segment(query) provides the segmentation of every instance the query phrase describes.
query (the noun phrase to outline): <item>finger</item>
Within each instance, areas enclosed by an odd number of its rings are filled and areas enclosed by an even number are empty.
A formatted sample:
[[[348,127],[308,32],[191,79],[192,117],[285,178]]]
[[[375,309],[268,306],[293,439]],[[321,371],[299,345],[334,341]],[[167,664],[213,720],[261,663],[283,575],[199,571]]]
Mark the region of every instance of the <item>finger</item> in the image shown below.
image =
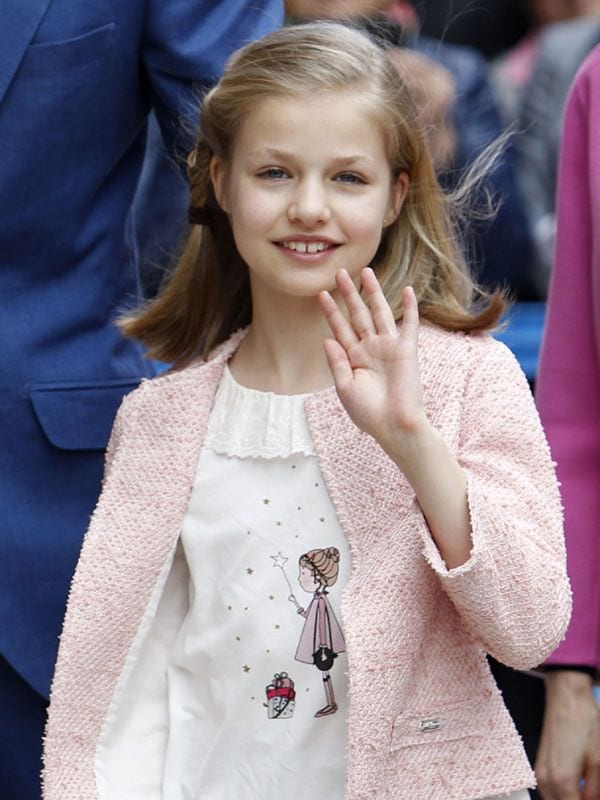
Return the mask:
[[[396,322],[394,316],[382,290],[378,280],[374,272],[371,268],[364,268],[361,273],[361,280],[363,289],[366,293],[373,320],[377,333],[382,334],[397,334]]]
[[[542,734],[536,760],[535,771],[538,782],[538,788],[543,800],[581,800],[582,796],[579,789],[579,779],[582,773],[581,760],[577,754],[578,745],[568,735],[564,741],[558,734],[565,735],[565,731],[556,731],[554,718],[549,707],[546,712]]]
[[[419,320],[418,304],[414,290],[410,287],[405,287],[403,291],[403,318],[401,328],[402,335],[414,343],[415,348],[418,340]]]
[[[537,788],[538,792],[543,799],[544,800],[555,800],[555,798],[551,797],[551,790],[546,768],[545,760],[542,762],[540,757],[543,755],[541,751],[543,746],[543,741],[542,741],[535,765],[535,772],[537,783]]]
[[[354,283],[345,269],[341,269],[336,274],[336,284],[349,313],[350,320],[355,332],[360,339],[373,335],[376,331],[375,326],[371,312],[360,295]]]
[[[546,787],[544,797],[553,800],[582,800],[582,794],[579,787],[579,782],[578,778],[570,777],[565,777],[555,776]]]
[[[585,786],[583,794],[584,800],[600,800],[600,765],[595,764],[589,766],[584,777],[585,777]]]
[[[352,326],[343,314],[335,301],[328,291],[321,291],[318,297],[321,308],[332,332],[336,339],[345,350],[348,350],[359,341],[357,336]]]
[[[538,788],[543,800],[581,800],[581,796],[577,783],[566,779],[544,779],[540,777],[538,780]]]
[[[582,795],[579,790],[579,773],[573,769],[573,765],[569,766],[557,762],[556,758],[546,751],[543,740],[542,741],[535,770],[538,781],[538,788],[543,800],[581,800]]]
[[[345,350],[336,339],[329,338],[324,340],[324,347],[329,367],[331,371],[337,391],[343,393],[352,380],[353,376],[353,372]]]

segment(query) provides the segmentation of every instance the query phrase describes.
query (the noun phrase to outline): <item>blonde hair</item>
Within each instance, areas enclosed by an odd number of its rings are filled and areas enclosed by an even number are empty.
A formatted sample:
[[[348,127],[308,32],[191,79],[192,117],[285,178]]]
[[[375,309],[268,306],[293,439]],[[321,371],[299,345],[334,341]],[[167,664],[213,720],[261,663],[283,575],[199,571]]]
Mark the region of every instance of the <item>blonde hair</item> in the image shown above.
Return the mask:
[[[330,547],[322,549],[313,549],[300,556],[299,560],[299,564],[310,569],[315,579],[323,586],[329,587],[335,584],[338,578],[340,554],[338,549],[334,547]]]
[[[361,92],[367,113],[380,125],[393,178],[406,171],[410,179],[408,193],[397,221],[385,228],[372,264],[397,321],[402,317],[402,289],[410,284],[415,290],[422,319],[448,329],[467,331],[485,330],[496,323],[506,307],[500,292],[489,296],[473,285],[452,218],[452,203],[438,184],[411,90],[383,51],[363,33],[339,24],[319,22],[281,29],[239,50],[230,60],[219,83],[204,96],[196,145],[188,160],[192,206],[209,206],[213,213],[210,225],[192,225],[180,262],[162,293],[146,307],[124,317],[119,324],[125,333],[147,344],[151,356],[180,367],[199,356],[204,357],[237,329],[250,323],[252,313],[248,269],[237,250],[227,215],[219,209],[208,170],[213,154],[230,164],[238,132],[246,115],[264,98],[301,96],[347,90]]]

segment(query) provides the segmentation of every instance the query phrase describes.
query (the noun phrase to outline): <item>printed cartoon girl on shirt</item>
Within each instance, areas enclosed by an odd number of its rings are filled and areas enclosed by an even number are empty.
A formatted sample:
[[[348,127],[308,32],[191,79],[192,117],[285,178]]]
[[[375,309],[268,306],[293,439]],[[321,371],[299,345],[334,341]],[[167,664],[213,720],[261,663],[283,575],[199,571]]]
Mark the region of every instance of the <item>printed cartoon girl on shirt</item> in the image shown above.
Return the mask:
[[[314,665],[321,671],[326,699],[326,705],[315,713],[315,717],[323,717],[335,713],[337,709],[330,673],[334,660],[340,652],[345,652],[346,648],[342,631],[327,597],[326,588],[336,584],[338,574],[340,553],[336,547],[322,549],[312,549],[299,557],[299,582],[302,589],[314,595],[306,611],[291,593],[288,599],[296,605],[297,613],[305,617],[305,622],[299,641],[295,656],[296,660]]]

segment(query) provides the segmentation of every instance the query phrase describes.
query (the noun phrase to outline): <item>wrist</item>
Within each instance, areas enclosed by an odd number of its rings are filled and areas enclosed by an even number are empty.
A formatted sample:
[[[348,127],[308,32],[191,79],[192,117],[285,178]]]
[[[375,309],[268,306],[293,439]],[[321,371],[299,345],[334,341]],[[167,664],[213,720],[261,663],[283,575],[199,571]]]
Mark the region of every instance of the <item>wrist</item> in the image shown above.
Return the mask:
[[[591,665],[579,664],[557,663],[553,663],[551,664],[546,664],[541,667],[542,671],[546,674],[566,672],[583,674],[589,676],[594,683],[598,677],[598,671],[597,667]]]
[[[430,423],[424,411],[408,423],[396,428],[384,430],[380,436],[375,437],[380,445],[390,457],[406,473],[412,463],[418,462],[419,458],[430,449],[436,445],[439,435]]]
[[[553,669],[546,672],[545,678],[547,690],[550,695],[563,698],[569,697],[592,696],[594,682],[592,676],[575,668],[571,669],[567,668]]]

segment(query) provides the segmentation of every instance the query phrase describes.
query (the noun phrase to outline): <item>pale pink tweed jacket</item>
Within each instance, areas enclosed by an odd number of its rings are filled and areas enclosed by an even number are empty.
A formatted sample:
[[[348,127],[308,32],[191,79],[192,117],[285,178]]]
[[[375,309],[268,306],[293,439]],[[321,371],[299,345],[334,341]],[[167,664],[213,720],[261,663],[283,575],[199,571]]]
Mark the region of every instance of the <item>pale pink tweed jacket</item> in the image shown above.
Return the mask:
[[[522,746],[488,669],[483,651],[516,668],[529,668],[543,661],[562,639],[570,615],[570,591],[565,569],[561,505],[549,451],[523,374],[509,351],[488,336],[468,336],[421,326],[420,361],[428,416],[467,471],[474,546],[468,563],[448,572],[431,538],[409,484],[372,438],[354,427],[331,388],[306,400],[307,417],[325,481],[353,553],[353,572],[341,607],[350,666],[347,800],[465,800],[506,793],[535,783]],[[99,800],[94,769],[95,750],[116,683],[155,585],[179,535],[215,392],[226,360],[241,341],[238,334],[215,351],[211,359],[144,383],[122,403],[109,448],[103,491],[89,529],[72,586],[53,686],[45,744],[44,800]]]

